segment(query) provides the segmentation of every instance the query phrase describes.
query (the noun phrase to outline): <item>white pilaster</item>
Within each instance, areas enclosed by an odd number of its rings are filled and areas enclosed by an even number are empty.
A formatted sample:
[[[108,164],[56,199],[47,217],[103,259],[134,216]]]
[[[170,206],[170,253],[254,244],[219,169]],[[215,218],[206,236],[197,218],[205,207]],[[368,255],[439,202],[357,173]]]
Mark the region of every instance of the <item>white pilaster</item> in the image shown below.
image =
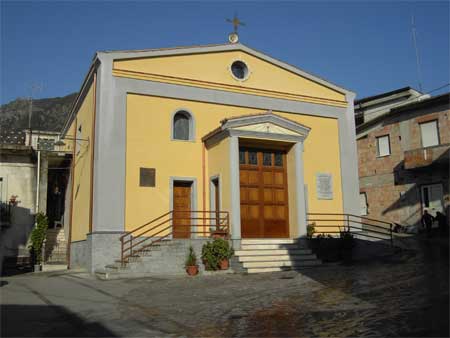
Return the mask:
[[[234,240],[241,240],[241,224],[240,205],[240,201],[239,160],[239,142],[237,136],[230,136],[229,140],[229,155],[230,171],[231,213],[230,217],[231,227],[231,238]]]
[[[295,186],[296,194],[297,220],[298,232],[298,237],[305,237],[307,233],[306,224],[307,224],[306,217],[306,209],[304,185],[304,176],[303,153],[303,142],[297,142],[294,146],[295,165],[296,181],[296,188]]]

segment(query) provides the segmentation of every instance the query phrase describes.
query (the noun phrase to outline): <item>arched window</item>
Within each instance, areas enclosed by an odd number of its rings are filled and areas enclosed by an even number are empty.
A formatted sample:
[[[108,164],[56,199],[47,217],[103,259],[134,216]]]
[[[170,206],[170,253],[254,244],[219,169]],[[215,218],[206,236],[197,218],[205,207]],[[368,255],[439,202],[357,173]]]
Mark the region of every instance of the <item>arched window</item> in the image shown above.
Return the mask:
[[[172,134],[172,138],[176,140],[193,140],[193,119],[190,113],[186,111],[182,110],[175,113],[173,117]]]

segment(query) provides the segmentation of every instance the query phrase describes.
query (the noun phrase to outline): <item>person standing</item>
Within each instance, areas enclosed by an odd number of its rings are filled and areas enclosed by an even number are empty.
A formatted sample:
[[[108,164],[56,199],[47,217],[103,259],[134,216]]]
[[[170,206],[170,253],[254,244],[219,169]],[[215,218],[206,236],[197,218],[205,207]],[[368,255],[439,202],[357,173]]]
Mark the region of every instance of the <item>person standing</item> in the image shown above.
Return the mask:
[[[435,219],[437,220],[439,228],[441,235],[443,235],[447,234],[448,227],[447,226],[447,220],[446,215],[438,211],[437,213],[436,211],[436,215]]]
[[[424,227],[425,227],[427,235],[428,238],[429,236],[430,238],[431,234],[432,225],[434,218],[431,214],[429,214],[427,209],[425,209],[421,220]]]

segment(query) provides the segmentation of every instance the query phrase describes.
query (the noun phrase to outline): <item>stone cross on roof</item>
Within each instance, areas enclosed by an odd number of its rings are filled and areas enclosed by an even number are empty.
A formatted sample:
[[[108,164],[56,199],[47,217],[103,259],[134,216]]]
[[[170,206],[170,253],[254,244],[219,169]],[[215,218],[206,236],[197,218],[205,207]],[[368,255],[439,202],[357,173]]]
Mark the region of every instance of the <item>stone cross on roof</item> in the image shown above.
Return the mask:
[[[239,20],[237,16],[237,14],[235,14],[233,19],[226,19],[226,21],[232,23],[233,25],[235,35],[236,34],[239,26],[245,26],[245,23]]]

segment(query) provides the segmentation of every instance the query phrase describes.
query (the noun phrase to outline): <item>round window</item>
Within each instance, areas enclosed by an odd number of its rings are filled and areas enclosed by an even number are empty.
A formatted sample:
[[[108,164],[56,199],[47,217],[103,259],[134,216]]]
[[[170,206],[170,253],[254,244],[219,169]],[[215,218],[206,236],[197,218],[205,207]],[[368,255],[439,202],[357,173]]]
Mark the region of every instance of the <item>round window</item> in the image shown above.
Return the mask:
[[[234,77],[239,80],[244,80],[248,77],[249,71],[247,66],[244,62],[240,61],[234,61],[231,66],[231,71]]]

